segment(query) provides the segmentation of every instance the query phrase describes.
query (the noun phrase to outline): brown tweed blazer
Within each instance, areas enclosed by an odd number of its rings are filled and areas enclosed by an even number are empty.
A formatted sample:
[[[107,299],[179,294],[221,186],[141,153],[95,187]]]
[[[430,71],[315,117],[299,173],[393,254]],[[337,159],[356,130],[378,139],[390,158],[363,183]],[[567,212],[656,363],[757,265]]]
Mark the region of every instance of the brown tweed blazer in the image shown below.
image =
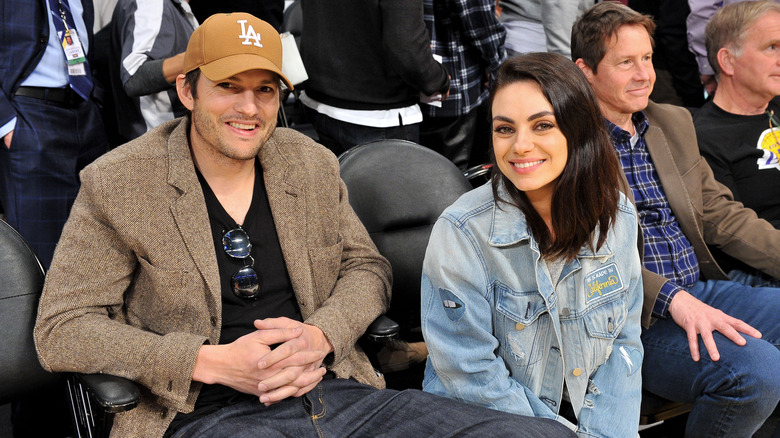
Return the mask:
[[[218,270],[205,202],[188,147],[188,117],[166,123],[143,136],[104,155],[81,172],[82,186],[62,235],[45,283],[34,334],[40,360],[46,370],[120,375],[141,384],[143,396],[139,407],[116,416],[111,437],[161,437],[177,412],[191,412],[201,385],[190,380],[198,349],[205,342],[218,343],[221,325],[221,296]],[[381,388],[384,384],[355,343],[372,321],[385,310],[389,301],[391,276],[389,263],[381,257],[348,203],[346,188],[338,175],[338,163],[332,153],[295,131],[278,128],[259,153],[269,200],[288,271],[305,322],[321,328],[336,349],[328,367],[339,377],[349,377]]]
[[[700,155],[695,132],[690,114],[685,108],[651,102],[644,111],[648,118],[650,126],[646,136],[647,147],[671,207],[685,235],[693,246],[704,279],[728,279],[711,254],[707,245],[714,245],[730,255],[775,277],[780,279],[780,232],[765,220],[758,218],[754,211],[735,201],[729,189],[715,180],[711,168]],[[653,306],[662,286],[668,279],[643,268],[643,284],[645,296],[642,321],[644,326],[650,325]]]

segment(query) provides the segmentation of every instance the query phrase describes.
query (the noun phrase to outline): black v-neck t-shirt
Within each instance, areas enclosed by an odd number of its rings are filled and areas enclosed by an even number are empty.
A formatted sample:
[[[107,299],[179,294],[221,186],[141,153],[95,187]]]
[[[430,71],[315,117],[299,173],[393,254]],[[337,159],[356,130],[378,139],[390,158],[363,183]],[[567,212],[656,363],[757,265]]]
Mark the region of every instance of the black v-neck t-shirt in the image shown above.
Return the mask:
[[[259,297],[252,299],[240,298],[232,292],[231,277],[249,261],[228,256],[223,248],[222,239],[225,233],[239,226],[225,210],[200,172],[196,170],[204,195],[210,222],[220,277],[222,300],[222,325],[219,344],[227,344],[255,330],[253,320],[275,317],[286,317],[302,322],[302,317],[292,286],[283,256],[267,195],[260,162],[255,160],[255,180],[251,204],[241,228],[245,230],[252,245],[251,255],[254,260],[254,268],[260,279]],[[253,397],[222,385],[203,385],[193,412],[189,414],[178,414],[166,434],[168,436],[181,426],[230,404]]]
[[[228,256],[222,245],[222,238],[226,232],[239,226],[224,209],[202,175],[198,172],[208,211],[220,275],[222,294],[222,324],[220,344],[227,344],[254,330],[253,320],[274,317],[285,317],[302,321],[300,312],[291,284],[267,196],[260,164],[256,160],[254,190],[250,207],[241,226],[249,237],[252,245],[251,255],[254,260],[254,268],[260,279],[260,289],[258,298],[250,299],[238,297],[232,292],[231,277],[249,261]]]

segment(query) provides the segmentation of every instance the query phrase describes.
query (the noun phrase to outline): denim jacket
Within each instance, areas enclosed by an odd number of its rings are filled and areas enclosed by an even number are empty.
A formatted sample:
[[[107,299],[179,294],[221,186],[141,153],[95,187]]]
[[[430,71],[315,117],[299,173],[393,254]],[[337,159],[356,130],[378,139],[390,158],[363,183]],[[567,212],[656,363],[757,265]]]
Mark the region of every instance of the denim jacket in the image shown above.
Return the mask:
[[[641,392],[641,368],[643,352],[640,336],[642,297],[641,267],[637,247],[637,215],[631,203],[621,194],[618,213],[605,242],[595,253],[585,245],[574,260],[565,264],[556,287],[526,223],[525,217],[517,207],[494,201],[491,186],[487,184],[464,195],[444,212],[433,228],[424,263],[422,283],[422,327],[429,353],[424,384],[424,391],[512,413],[555,419],[568,425],[581,436],[637,437]],[[578,421],[575,426],[558,414],[565,386]],[[502,199],[510,199],[502,186],[499,192]]]

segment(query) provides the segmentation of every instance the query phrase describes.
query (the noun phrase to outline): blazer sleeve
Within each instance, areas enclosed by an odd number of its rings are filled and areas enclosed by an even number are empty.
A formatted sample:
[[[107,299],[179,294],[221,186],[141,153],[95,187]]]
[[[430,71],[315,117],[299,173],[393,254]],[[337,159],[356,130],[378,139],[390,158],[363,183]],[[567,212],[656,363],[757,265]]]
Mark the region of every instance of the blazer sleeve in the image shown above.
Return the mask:
[[[327,297],[311,315],[305,319],[305,323],[316,326],[322,330],[334,347],[333,358],[326,358],[326,365],[337,364],[352,352],[358,339],[364,334],[367,327],[380,315],[386,311],[390,301],[392,277],[389,261],[382,257],[349,203],[347,189],[340,177],[338,163],[333,155],[327,152],[325,157],[316,161],[319,166],[325,163],[327,175],[320,180],[320,185],[338,192],[336,211],[340,241],[332,250],[340,250],[339,265],[325,268],[334,270],[335,284]],[[321,198],[328,196],[321,193],[322,188],[309,183],[310,196]],[[321,182],[331,176],[336,182],[332,185]],[[333,223],[323,223],[322,226],[333,227]],[[315,275],[329,275],[329,273],[315,272]],[[321,218],[312,218],[312,224]]]
[[[718,247],[731,256],[776,278],[780,278],[780,230],[775,229],[769,222],[759,218],[753,210],[745,207],[739,202],[735,201],[729,189],[715,179],[712,171],[704,159],[700,157],[701,163],[699,167],[702,183],[704,238],[707,243]]]
[[[646,136],[649,149],[671,207],[683,231],[695,250],[702,277],[710,279],[728,279],[726,275],[717,264],[709,250],[708,245],[714,245],[733,257],[780,279],[780,231],[735,200],[728,188],[715,180],[712,170],[699,152],[695,130],[688,111],[680,107],[664,104],[656,104],[651,101],[645,111],[651,125]],[[659,276],[651,275],[644,282],[646,295],[657,296],[663,282]],[[642,316],[647,316],[647,308]]]
[[[101,169],[95,165],[87,167],[81,174],[82,185],[56,250],[51,268],[47,275],[39,306],[37,321],[34,330],[34,338],[40,361],[47,371],[58,372],[104,373],[123,377],[139,383],[160,398],[162,404],[187,412],[195,401],[195,389],[200,387],[190,379],[200,345],[207,341],[207,337],[181,331],[161,335],[132,325],[127,321],[135,317],[126,311],[127,292],[133,283],[139,266],[137,257],[113,226],[105,207],[110,201],[112,193],[103,191]]]

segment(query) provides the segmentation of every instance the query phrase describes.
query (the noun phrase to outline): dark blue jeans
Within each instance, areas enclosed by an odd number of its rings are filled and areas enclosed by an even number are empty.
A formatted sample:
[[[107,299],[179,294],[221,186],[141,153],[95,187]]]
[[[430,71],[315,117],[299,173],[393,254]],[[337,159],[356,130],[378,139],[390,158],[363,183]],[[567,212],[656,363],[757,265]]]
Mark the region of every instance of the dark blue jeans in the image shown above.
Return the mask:
[[[334,119],[326,115],[321,114],[307,107],[306,112],[314,127],[317,132],[319,143],[327,147],[337,156],[355,146],[374,141],[388,139],[403,139],[418,143],[420,130],[419,123],[385,128],[379,128],[354,124]]]
[[[227,407],[185,426],[175,434],[173,438],[212,437],[236,438],[275,437],[315,438],[332,437],[474,437],[495,436],[499,437],[558,438],[576,436],[569,429],[553,420],[519,416],[463,403],[415,390],[380,390],[349,379],[331,379],[322,382],[304,397],[290,398],[266,408],[255,399]]]
[[[641,335],[646,355],[643,364],[643,386],[649,391],[671,400],[695,403],[686,426],[686,437],[751,437],[771,414],[780,400],[780,299],[780,289],[752,287],[729,281],[708,281],[698,283],[688,291],[702,301],[748,323],[763,333],[760,340],[743,334],[748,344],[740,347],[716,331],[714,338],[721,357],[717,362],[711,360],[703,343],[699,337],[700,361],[694,362],[691,358],[685,331],[671,319],[657,321]]]

